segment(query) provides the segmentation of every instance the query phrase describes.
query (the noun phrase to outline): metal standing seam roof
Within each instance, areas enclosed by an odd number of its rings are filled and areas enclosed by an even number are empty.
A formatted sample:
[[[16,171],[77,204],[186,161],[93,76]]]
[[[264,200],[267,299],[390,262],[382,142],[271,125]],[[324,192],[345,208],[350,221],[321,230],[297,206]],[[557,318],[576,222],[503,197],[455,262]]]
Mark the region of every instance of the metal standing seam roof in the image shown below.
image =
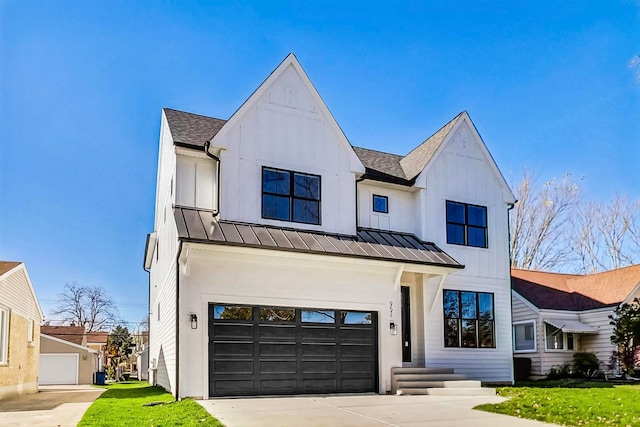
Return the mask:
[[[461,269],[465,267],[434,244],[421,241],[414,234],[359,228],[356,236],[351,236],[291,229],[278,227],[219,220],[214,218],[211,211],[185,207],[175,207],[174,212],[179,238],[183,240],[205,243],[262,248],[307,253],[350,257],[456,268]]]

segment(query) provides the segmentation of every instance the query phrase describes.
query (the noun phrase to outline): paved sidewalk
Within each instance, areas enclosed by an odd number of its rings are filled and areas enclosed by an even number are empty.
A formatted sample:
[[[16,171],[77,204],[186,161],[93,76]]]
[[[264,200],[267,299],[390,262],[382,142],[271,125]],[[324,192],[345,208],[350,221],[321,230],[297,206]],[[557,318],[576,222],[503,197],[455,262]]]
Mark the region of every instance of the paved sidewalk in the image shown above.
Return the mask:
[[[433,427],[539,427],[552,425],[539,422],[474,410],[474,406],[485,403],[499,403],[506,399],[497,396],[479,397],[366,395],[333,396],[276,397],[264,398],[229,398],[198,401],[204,408],[228,427],[321,427],[329,426],[338,427],[365,427],[375,426],[410,427],[426,426]]]
[[[105,390],[86,385],[74,385],[72,386],[40,386],[38,394],[22,395],[0,400],[0,426],[33,427],[59,427],[76,426],[93,401],[102,394]]]

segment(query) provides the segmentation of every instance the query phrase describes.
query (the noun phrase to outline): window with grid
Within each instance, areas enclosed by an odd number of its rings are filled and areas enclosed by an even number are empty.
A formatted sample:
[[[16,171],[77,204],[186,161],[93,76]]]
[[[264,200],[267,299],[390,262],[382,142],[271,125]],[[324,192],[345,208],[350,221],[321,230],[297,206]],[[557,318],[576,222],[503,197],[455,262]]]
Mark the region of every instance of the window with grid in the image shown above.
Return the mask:
[[[298,172],[263,167],[262,172],[262,218],[311,224],[320,224],[320,176]]]
[[[495,332],[494,297],[493,293],[482,293],[467,291],[443,290],[444,331],[444,347],[489,348],[495,348]]]
[[[474,205],[450,201],[446,201],[446,211],[447,243],[484,248],[488,248],[487,235],[487,208],[483,206]]]

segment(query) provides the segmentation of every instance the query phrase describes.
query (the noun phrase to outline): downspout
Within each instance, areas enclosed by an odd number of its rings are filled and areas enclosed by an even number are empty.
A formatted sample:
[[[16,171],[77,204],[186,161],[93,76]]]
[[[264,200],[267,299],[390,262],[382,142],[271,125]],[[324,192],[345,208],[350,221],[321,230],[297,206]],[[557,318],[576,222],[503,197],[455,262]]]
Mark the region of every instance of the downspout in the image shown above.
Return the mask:
[[[180,308],[179,304],[180,286],[180,258],[182,250],[183,242],[184,241],[180,240],[176,258],[176,320],[175,318],[176,326],[176,372],[175,376],[176,380],[175,395],[175,400],[178,402],[179,398],[180,358]]]
[[[513,340],[514,340],[513,333],[513,303],[512,292],[511,267],[512,263],[511,252],[511,243],[510,236],[511,238],[510,221],[510,212],[515,206],[517,200],[513,203],[509,203],[507,211],[507,220],[508,242],[509,264],[508,266],[509,270],[509,290],[510,288],[509,296],[511,319],[512,329],[511,338],[512,336],[511,354],[513,359],[513,347],[514,349]],[[512,364],[511,381],[511,385],[515,384],[515,370]]]
[[[357,233],[358,226],[359,220],[359,212],[358,205],[359,207],[358,190],[358,183],[364,181],[367,177],[365,172],[361,177],[355,180],[355,215],[356,235]]]
[[[217,193],[216,200],[216,208],[213,214],[214,218],[219,215],[220,209],[220,170],[221,162],[219,157],[209,152],[210,141],[206,141],[204,145],[204,151],[206,155],[213,159],[217,162],[216,173],[217,171],[216,186]]]

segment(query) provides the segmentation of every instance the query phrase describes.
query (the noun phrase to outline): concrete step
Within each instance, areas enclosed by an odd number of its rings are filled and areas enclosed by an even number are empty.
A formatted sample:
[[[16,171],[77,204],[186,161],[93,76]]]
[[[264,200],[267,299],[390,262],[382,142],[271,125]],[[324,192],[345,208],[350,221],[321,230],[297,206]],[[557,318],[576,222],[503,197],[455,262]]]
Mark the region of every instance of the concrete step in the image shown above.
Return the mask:
[[[415,381],[444,381],[465,380],[467,379],[466,375],[462,374],[396,374],[392,375],[393,379],[397,382],[406,381],[406,382]]]
[[[396,393],[398,395],[422,395],[445,396],[495,396],[496,392],[494,388],[484,387],[476,387],[472,388],[399,388]]]
[[[454,368],[430,367],[422,368],[400,367],[392,367],[391,370],[392,375],[395,374],[454,374]]]
[[[474,380],[455,380],[453,381],[397,381],[397,389],[430,388],[481,388],[481,382]]]

